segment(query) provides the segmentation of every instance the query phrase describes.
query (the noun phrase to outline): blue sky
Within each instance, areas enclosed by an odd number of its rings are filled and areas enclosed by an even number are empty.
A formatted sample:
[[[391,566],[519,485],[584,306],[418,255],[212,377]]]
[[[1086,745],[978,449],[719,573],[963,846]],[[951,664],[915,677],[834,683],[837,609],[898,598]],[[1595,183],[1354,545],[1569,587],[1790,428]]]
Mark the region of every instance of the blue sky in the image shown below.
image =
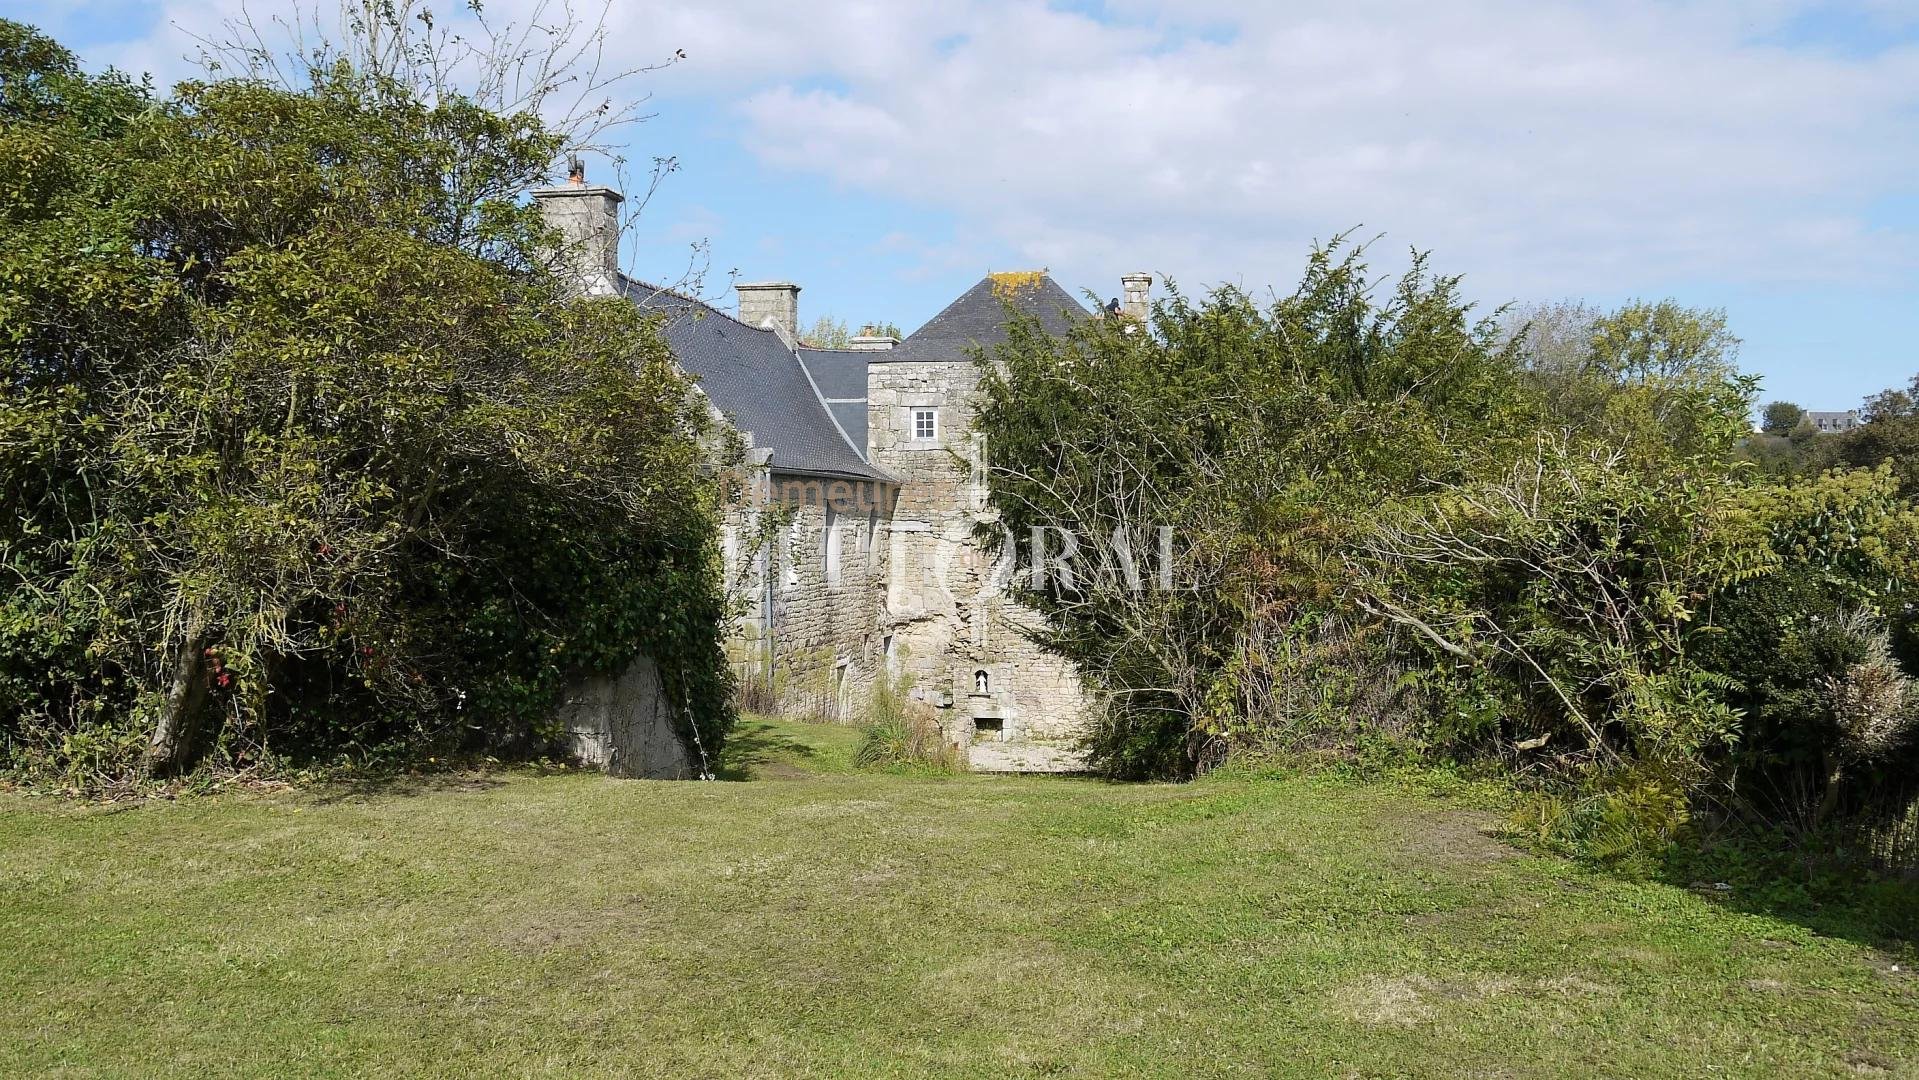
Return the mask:
[[[1638,296],[1725,308],[1767,395],[1837,409],[1919,372],[1919,5],[1898,0],[1647,3],[1361,0],[1336,6],[1196,0],[724,2],[720,0],[614,0],[608,22],[610,53],[637,62],[685,49],[687,59],[634,84],[653,116],[620,138],[631,168],[668,154],[680,163],[634,226],[630,270],[675,281],[702,242],[705,295],[724,297],[731,276],[801,282],[803,315],[893,321],[910,331],[987,271],[1046,266],[1069,288],[1113,295],[1120,273],[1145,268],[1193,290],[1218,282],[1285,290],[1314,240],[1357,227],[1388,272],[1416,245],[1485,304],[1578,297],[1605,306]],[[183,77],[191,33],[216,34],[224,3],[28,3],[14,14],[47,27],[89,61]],[[529,0],[502,0],[487,9],[503,20],[523,13]]]

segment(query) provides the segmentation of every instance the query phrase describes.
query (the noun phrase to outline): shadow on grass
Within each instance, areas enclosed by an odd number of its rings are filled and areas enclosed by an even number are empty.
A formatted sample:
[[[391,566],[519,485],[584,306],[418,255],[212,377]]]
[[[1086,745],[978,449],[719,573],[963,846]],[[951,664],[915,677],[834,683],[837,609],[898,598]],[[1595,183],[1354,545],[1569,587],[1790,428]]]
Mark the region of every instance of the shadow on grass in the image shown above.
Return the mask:
[[[1725,909],[1796,924],[1824,937],[1842,939],[1908,957],[1919,957],[1919,877],[1875,873],[1853,864],[1761,844],[1756,840],[1682,854],[1669,862],[1658,876],[1665,883],[1687,889]]]
[[[451,768],[444,771],[383,773],[346,778],[331,778],[309,789],[310,800],[320,806],[384,798],[400,798],[453,791],[474,792],[490,790],[504,785],[507,781],[495,772]]]
[[[716,778],[723,781],[746,781],[762,779],[800,779],[815,773],[804,765],[819,761],[821,755],[818,749],[799,740],[790,732],[763,721],[743,720],[732,731],[722,752]]]

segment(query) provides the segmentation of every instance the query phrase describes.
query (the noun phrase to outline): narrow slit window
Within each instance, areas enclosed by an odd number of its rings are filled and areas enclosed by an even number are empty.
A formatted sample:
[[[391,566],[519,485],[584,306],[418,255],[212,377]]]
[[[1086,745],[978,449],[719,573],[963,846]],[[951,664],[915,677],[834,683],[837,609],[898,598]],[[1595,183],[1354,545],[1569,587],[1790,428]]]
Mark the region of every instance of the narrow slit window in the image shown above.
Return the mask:
[[[824,576],[829,586],[839,586],[841,577],[841,564],[842,528],[832,504],[828,503],[824,509],[825,521],[822,536],[822,564]]]
[[[800,579],[800,569],[799,564],[802,524],[796,519],[783,531],[781,547],[781,557],[784,587],[791,589],[798,586]]]

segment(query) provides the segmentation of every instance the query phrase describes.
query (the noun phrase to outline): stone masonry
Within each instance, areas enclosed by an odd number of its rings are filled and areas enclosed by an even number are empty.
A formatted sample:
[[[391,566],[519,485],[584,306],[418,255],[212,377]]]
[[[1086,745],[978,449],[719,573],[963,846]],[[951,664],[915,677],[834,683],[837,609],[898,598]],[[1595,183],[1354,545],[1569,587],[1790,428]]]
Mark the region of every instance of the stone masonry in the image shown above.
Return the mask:
[[[913,674],[917,692],[938,708],[948,738],[969,748],[976,766],[1073,767],[1073,744],[1083,727],[1086,704],[1077,679],[1065,663],[1034,645],[1020,630],[1035,617],[1006,594],[1006,571],[974,539],[975,525],[992,522],[972,428],[978,373],[970,358],[874,364],[869,370],[869,440],[873,461],[902,479],[894,514],[884,619],[898,663]],[[934,438],[915,437],[914,412],[934,410]]]
[[[857,720],[883,663],[881,630],[886,558],[885,486],[787,475],[767,475],[764,483],[775,499],[770,507],[738,506],[729,511],[724,542],[728,553],[729,589],[746,613],[731,645],[738,675],[750,699],[765,702],[783,713],[839,721]]]
[[[1072,667],[1035,645],[1028,633],[1038,618],[1011,593],[1010,559],[1002,566],[975,533],[994,526],[973,423],[978,394],[978,357],[1004,337],[1009,305],[1056,334],[1089,312],[1041,271],[989,275],[903,341],[867,332],[843,349],[822,349],[799,339],[799,285],[778,280],[738,286],[737,318],[695,298],[624,277],[617,271],[617,191],[587,186],[578,170],[567,185],[534,194],[571,249],[582,292],[619,294],[659,317],[663,334],[717,416],[742,436],[748,447],[743,498],[725,514],[727,584],[742,617],[729,645],[745,698],[756,706],[820,719],[857,720],[880,678],[899,679],[937,714],[942,735],[978,770],[1057,771],[1081,767],[1079,742],[1090,716],[1087,698]],[[643,775],[684,773],[691,758],[659,743],[657,710],[624,708],[620,687],[645,683],[643,657],[627,677],[580,689],[567,716],[569,734],[583,754]],[[1142,319],[1149,303],[1151,277],[1132,273],[1109,309]]]

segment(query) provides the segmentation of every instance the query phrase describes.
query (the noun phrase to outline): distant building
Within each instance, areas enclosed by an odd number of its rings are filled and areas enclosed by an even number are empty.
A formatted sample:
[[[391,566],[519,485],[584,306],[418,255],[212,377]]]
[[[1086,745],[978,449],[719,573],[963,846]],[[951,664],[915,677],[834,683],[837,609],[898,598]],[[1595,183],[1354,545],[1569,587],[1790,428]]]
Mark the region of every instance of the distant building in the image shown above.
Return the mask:
[[[1847,432],[1865,423],[1856,409],[1842,412],[1834,411],[1807,411],[1800,424],[1820,434],[1831,434]]]
[[[713,409],[744,438],[756,497],[729,508],[724,539],[729,589],[748,603],[730,646],[742,684],[759,688],[764,708],[851,719],[879,679],[907,677],[912,696],[934,709],[945,740],[962,748],[974,769],[1053,772],[1082,766],[1077,745],[1089,719],[1089,702],[1073,667],[1031,640],[1038,616],[995,577],[996,557],[974,537],[998,519],[989,506],[972,424],[980,377],[974,353],[1005,341],[1008,306],[1057,334],[1091,313],[1042,271],[990,274],[907,338],[867,331],[839,349],[817,349],[800,339],[799,285],[781,281],[737,285],[737,314],[728,314],[694,298],[627,278],[617,267],[617,193],[573,176],[570,185],[534,193],[547,218],[572,246],[582,293],[624,297],[660,318],[664,336]],[[1143,322],[1150,308],[1150,275],[1125,275],[1116,314]],[[773,506],[784,507],[784,519],[763,516]]]

